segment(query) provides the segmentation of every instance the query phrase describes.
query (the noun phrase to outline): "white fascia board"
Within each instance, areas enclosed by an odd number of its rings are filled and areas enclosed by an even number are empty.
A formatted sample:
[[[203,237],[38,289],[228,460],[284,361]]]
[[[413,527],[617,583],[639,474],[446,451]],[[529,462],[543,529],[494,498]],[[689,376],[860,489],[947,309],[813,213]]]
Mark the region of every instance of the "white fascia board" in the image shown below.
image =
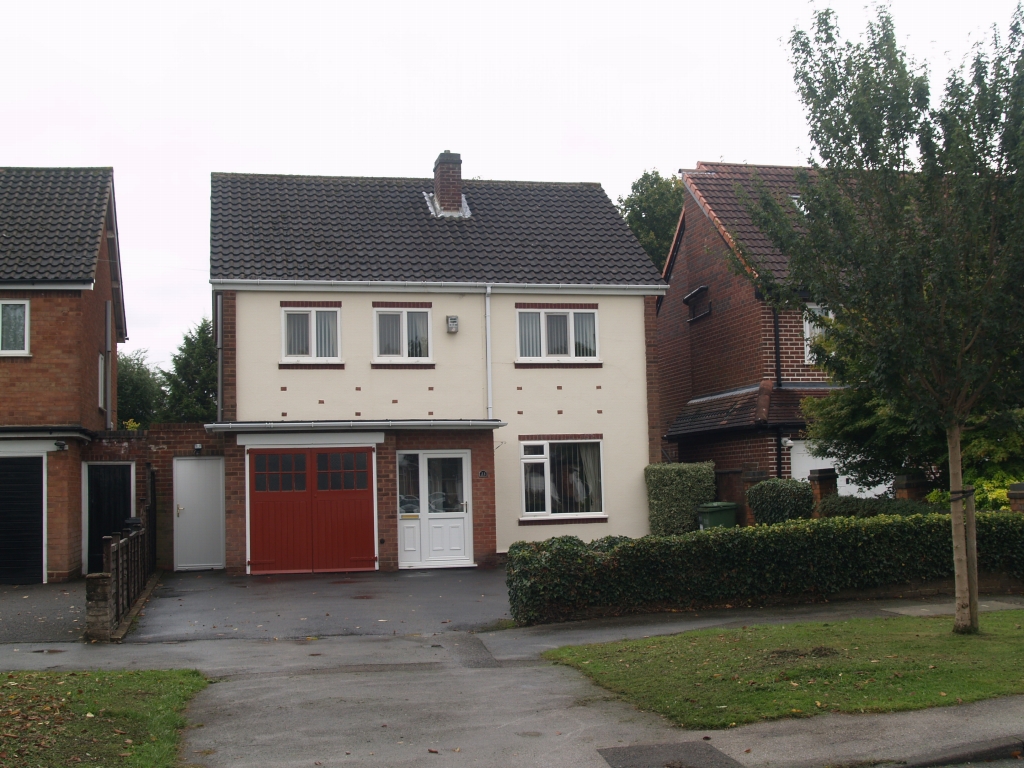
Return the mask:
[[[578,294],[583,295],[664,295],[667,291],[667,285],[623,285],[577,284],[453,282],[367,281],[300,280],[214,280],[209,281],[215,290],[262,291],[313,291],[368,292],[451,293],[485,293],[489,286],[494,293]]]
[[[385,432],[307,432],[291,434],[277,433],[246,432],[237,435],[237,445],[244,445],[302,447],[310,446],[323,447],[329,447],[349,445],[366,445],[383,443],[385,439]]]
[[[0,441],[0,455],[8,456],[31,455],[41,455],[45,453],[58,451],[54,439],[35,439],[7,439]]]
[[[209,432],[236,433],[301,433],[361,430],[365,432],[371,430],[446,430],[469,429],[497,429],[508,424],[498,420],[454,420],[432,419],[430,420],[393,420],[337,421],[284,422],[226,422],[205,424],[204,426]]]
[[[0,281],[0,290],[94,290],[94,281],[72,282],[23,281]]]

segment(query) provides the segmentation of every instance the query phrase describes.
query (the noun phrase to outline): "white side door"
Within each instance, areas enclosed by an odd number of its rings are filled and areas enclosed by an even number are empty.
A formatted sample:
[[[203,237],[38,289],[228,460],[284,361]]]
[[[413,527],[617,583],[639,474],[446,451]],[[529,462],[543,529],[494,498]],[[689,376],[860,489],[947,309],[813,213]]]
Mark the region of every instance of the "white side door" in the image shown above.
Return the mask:
[[[473,564],[471,479],[470,474],[471,461],[469,452],[420,451],[399,453],[399,567],[439,567]]]
[[[225,567],[225,529],[224,460],[220,457],[181,457],[173,459],[174,514],[174,570],[199,570]]]

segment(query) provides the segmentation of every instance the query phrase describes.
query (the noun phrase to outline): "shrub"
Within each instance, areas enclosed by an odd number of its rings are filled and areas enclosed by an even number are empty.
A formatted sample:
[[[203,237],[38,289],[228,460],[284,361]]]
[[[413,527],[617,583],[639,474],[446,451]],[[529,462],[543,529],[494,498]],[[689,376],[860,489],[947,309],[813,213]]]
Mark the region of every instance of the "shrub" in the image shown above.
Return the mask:
[[[675,535],[695,530],[698,526],[696,506],[702,503],[713,501],[715,497],[715,478],[713,462],[698,463],[665,463],[648,465],[645,469],[645,478],[648,491],[650,529],[654,535]]]
[[[850,517],[867,518],[879,515],[897,515],[902,516],[948,512],[948,508],[941,505],[902,499],[876,498],[860,498],[852,496],[842,496],[834,494],[822,499],[818,505],[818,512],[821,517]]]
[[[608,538],[589,546],[571,535],[533,543],[517,542],[508,549],[507,582],[512,616],[518,624],[534,624],[596,614],[615,614],[728,603],[762,601],[770,596],[829,595],[844,590],[859,590],[953,576],[951,529],[947,514],[881,516],[865,519],[846,517],[791,521],[780,525],[711,529],[678,536],[629,539],[607,549]],[[1024,578],[1024,515],[1012,513],[979,513],[977,517],[978,563],[981,571]]]
[[[753,511],[756,523],[769,525],[784,522],[790,519],[806,519],[811,517],[814,507],[813,491],[809,483],[791,479],[773,478],[756,484],[747,491],[747,500]]]

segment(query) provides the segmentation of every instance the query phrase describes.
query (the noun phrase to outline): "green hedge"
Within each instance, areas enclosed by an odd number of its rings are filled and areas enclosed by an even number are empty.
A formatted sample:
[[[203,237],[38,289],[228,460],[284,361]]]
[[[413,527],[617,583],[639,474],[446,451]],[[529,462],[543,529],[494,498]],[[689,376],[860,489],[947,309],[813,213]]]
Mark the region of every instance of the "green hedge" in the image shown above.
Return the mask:
[[[896,515],[902,516],[948,512],[948,506],[944,509],[942,505],[902,499],[876,498],[861,498],[834,494],[823,498],[818,505],[818,514],[823,517],[851,517],[866,518],[881,515]]]
[[[702,503],[714,501],[716,488],[713,462],[698,463],[666,463],[649,465],[644,469],[648,492],[650,529],[653,535],[676,535],[696,530],[698,526],[696,507]]]
[[[791,479],[773,478],[756,484],[747,491],[747,500],[754,513],[756,523],[769,525],[784,522],[791,519],[807,519],[811,517],[814,507],[813,491],[809,483]]]
[[[760,601],[773,596],[828,595],[844,590],[863,589],[952,577],[953,565],[949,515],[933,514],[906,517],[882,516],[865,519],[843,517],[792,521],[778,525],[711,529],[678,536],[629,539],[616,543],[610,538],[589,546],[571,535],[534,543],[517,542],[508,549],[507,580],[512,618],[522,626],[590,615],[651,611],[668,608]],[[977,522],[979,569],[1024,578],[1024,515],[1012,513],[978,513]]]

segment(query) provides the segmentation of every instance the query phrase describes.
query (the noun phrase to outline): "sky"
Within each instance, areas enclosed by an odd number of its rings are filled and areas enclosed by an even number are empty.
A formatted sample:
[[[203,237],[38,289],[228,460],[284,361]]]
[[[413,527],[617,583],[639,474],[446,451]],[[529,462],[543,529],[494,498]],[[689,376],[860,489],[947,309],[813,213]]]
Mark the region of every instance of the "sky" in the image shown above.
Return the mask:
[[[464,176],[491,179],[600,182],[613,201],[647,168],[670,174],[703,160],[785,164],[802,164],[810,152],[803,113],[795,92],[786,43],[794,27],[809,28],[814,8],[833,7],[845,37],[859,37],[876,6],[857,0],[809,3],[805,0],[686,2],[518,0],[514,2],[336,2],[280,1],[13,2],[0,1],[0,166],[113,166],[129,338],[122,351],[148,349],[149,362],[166,367],[185,332],[211,311],[208,277],[210,173],[215,171],[332,175],[429,177],[439,151],[461,152]],[[891,0],[890,8],[899,38],[914,58],[928,63],[935,87],[995,25],[1005,31],[1017,0]]]

